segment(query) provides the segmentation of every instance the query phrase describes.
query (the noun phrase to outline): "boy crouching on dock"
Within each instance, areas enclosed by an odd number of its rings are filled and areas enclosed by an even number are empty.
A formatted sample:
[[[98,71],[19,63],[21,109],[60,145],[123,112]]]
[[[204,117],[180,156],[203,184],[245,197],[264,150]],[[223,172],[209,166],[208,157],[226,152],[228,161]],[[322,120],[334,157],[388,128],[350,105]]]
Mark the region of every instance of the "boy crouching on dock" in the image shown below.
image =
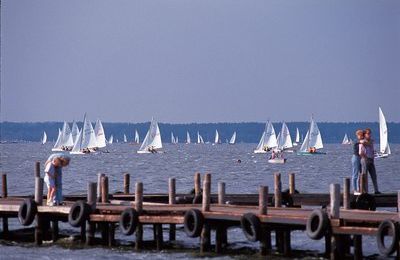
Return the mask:
[[[47,203],[45,203],[49,206],[53,206],[56,192],[56,168],[60,166],[61,166],[61,161],[59,158],[55,158],[52,160],[47,162],[45,166],[45,175],[44,180],[47,186],[48,191],[47,196]]]

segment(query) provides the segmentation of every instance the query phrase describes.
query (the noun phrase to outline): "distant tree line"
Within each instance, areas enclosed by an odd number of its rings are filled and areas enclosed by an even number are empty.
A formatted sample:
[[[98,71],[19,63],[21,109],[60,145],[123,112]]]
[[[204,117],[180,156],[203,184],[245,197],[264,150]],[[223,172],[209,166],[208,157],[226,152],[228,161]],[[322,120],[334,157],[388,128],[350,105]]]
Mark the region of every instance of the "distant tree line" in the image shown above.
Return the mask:
[[[179,138],[179,142],[184,142],[186,139],[186,131],[190,133],[192,141],[197,140],[197,132],[199,131],[205,141],[213,142],[215,135],[215,130],[218,130],[222,142],[229,140],[235,130],[237,133],[237,142],[250,143],[256,143],[258,142],[265,127],[265,123],[201,123],[179,124],[159,123],[163,142],[170,142],[171,131]],[[49,141],[54,141],[57,137],[59,128],[62,128],[63,122],[46,122],[26,123],[2,122],[0,125],[0,141],[40,141],[44,131],[46,131]],[[379,142],[379,124],[375,122],[335,123],[320,122],[318,125],[322,135],[324,143],[340,143],[346,133],[350,138],[354,139],[354,132],[358,129],[372,128],[375,140]],[[119,139],[121,142],[125,133],[129,142],[133,141],[135,130],[139,132],[142,141],[149,127],[149,123],[111,123],[103,122],[107,140],[112,133],[114,140]],[[388,123],[389,139],[389,143],[400,143],[400,123]],[[293,141],[295,136],[296,128],[299,128],[300,135],[305,135],[309,126],[309,122],[289,122],[288,125]],[[273,123],[277,135],[281,128],[281,123]],[[79,122],[77,126],[82,127],[82,122]]]

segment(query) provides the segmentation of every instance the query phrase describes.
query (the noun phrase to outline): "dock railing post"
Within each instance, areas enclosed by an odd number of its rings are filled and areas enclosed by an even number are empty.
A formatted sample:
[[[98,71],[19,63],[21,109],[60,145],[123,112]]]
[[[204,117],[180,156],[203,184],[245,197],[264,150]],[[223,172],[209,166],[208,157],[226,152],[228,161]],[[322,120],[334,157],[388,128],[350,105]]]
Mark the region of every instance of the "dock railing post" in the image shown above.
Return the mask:
[[[169,178],[168,186],[169,190],[168,195],[169,193],[169,204],[172,205],[176,203],[176,182],[175,178]],[[175,241],[176,239],[176,225],[174,224],[170,224],[169,235],[169,240],[171,241]]]
[[[201,203],[201,174],[197,172],[194,176],[194,196],[193,203],[195,203],[196,204]]]
[[[108,178],[109,177],[105,176],[101,178],[101,202],[103,203],[107,203],[109,198],[109,185]]]
[[[295,194],[295,173],[289,173],[289,194],[291,195]]]
[[[267,228],[263,228],[261,235],[260,242],[260,254],[263,256],[267,255],[268,253],[271,249],[271,231]],[[267,207],[268,203],[268,186],[260,186],[259,189],[259,214],[262,215],[267,215],[268,213]]]
[[[43,242],[43,237],[44,229],[43,231],[44,225],[44,221],[40,215],[41,214],[37,213],[35,219],[35,244],[40,246]],[[37,177],[35,177],[35,192],[34,199],[38,206],[41,206],[43,202],[43,178]]]
[[[275,208],[280,208],[282,205],[282,191],[281,178],[281,174],[279,173],[275,173],[274,176],[274,202]],[[278,252],[283,253],[283,238],[284,236],[283,231],[279,230],[275,230],[275,235],[276,241],[275,241],[277,249]]]
[[[101,189],[102,179],[105,175],[104,173],[98,173],[97,178],[97,201],[100,202],[101,202],[102,197],[102,193]]]
[[[33,176],[38,177],[40,177],[40,161],[36,161],[35,164],[35,172],[34,170],[35,175]]]
[[[91,208],[91,212],[93,212],[96,210],[97,196],[97,190],[98,184],[95,182],[88,182],[87,187],[87,200],[88,206],[89,204]],[[89,219],[87,222],[82,225],[86,225],[86,245],[91,245],[94,243],[95,231],[95,223],[92,223]],[[85,240],[82,235],[82,242]]]
[[[226,187],[225,183],[223,182],[219,182],[218,185],[218,204],[220,205],[224,205],[225,203]]]
[[[343,198],[343,208],[346,209],[350,209],[350,178],[344,178]]]
[[[138,213],[141,214],[143,209],[143,183],[141,182],[137,182],[135,186],[135,208]],[[140,250],[142,248],[143,240],[143,227],[141,223],[140,222],[137,226],[137,228],[135,234],[136,234],[135,247],[136,250]]]
[[[203,185],[203,190],[202,211],[206,212],[210,211],[210,203],[211,183],[211,174],[207,173],[204,178]],[[211,242],[210,233],[210,226],[208,222],[205,222],[201,233],[200,249],[201,253],[207,252],[209,250]]]
[[[130,175],[129,173],[125,173],[124,176],[123,189],[124,187],[124,194],[129,194],[130,192]]]
[[[8,194],[7,185],[7,174],[3,173],[2,176],[2,198],[7,198]],[[3,234],[7,239],[9,229],[8,228],[8,219],[7,217],[3,217]]]
[[[331,219],[339,219],[340,217],[340,185],[338,184],[331,184],[330,187],[330,215]],[[340,245],[341,243],[341,236],[339,235],[332,235],[331,238],[331,250],[330,259],[342,259],[343,253],[344,253]]]
[[[227,228],[221,223],[216,227],[215,236],[215,252],[218,254],[222,252],[222,246],[224,242],[224,239],[227,234]],[[225,203],[225,183],[223,182],[218,182],[218,204],[220,205],[224,205]]]

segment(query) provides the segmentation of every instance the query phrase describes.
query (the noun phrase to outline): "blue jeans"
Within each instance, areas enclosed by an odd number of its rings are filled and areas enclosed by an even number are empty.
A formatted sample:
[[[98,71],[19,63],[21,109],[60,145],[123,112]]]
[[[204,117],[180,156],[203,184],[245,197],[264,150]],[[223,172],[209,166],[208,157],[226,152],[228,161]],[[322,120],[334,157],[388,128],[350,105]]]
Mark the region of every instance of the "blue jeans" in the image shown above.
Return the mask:
[[[56,186],[56,190],[55,201],[53,202],[60,203],[63,201],[62,190],[62,169],[60,168],[58,169],[57,169],[55,182]]]
[[[361,160],[360,156],[354,155],[353,155],[351,160],[352,164],[352,182],[353,190],[355,191],[359,191],[359,181],[361,169]]]

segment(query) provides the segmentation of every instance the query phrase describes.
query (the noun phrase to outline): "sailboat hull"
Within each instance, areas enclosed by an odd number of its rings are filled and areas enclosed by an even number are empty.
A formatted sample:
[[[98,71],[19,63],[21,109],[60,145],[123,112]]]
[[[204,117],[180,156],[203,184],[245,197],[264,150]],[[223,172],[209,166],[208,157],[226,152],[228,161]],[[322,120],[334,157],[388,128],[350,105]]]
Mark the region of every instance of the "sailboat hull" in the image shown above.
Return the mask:
[[[307,152],[298,152],[297,155],[307,156],[318,155],[326,155],[326,152],[318,152],[318,151],[313,153]]]
[[[388,154],[379,153],[375,154],[375,157],[373,158],[387,158],[390,156]]]
[[[254,150],[254,153],[257,154],[265,154],[269,152],[262,150],[260,150],[262,151],[258,150]]]
[[[285,158],[276,158],[274,159],[270,159],[269,158],[268,163],[275,164],[283,164],[285,163],[287,159]]]
[[[146,150],[142,151],[141,152],[140,150],[136,152],[139,154],[151,154],[164,153],[163,151],[157,151],[152,153],[152,152]]]
[[[59,148],[52,148],[52,151],[56,152],[65,151],[63,149]]]

